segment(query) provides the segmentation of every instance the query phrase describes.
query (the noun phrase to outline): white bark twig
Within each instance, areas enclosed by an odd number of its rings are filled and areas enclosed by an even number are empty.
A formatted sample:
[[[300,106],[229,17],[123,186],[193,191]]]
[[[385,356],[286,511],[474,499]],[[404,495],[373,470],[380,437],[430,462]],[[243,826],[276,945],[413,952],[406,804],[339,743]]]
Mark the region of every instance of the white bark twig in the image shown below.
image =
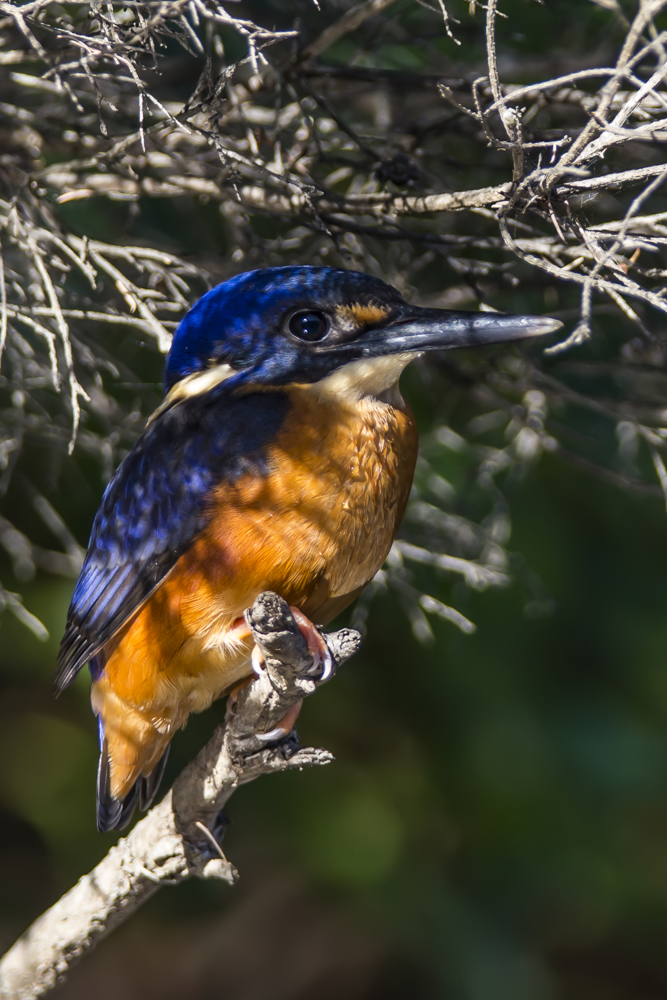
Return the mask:
[[[327,750],[299,747],[294,729],[286,738],[267,744],[260,734],[271,732],[298,701],[316,690],[321,667],[315,666],[306,644],[284,600],[269,592],[260,595],[246,615],[256,642],[264,656],[265,670],[229,699],[227,717],[200,754],[184,770],[168,793],[100,862],[26,931],[0,961],[0,999],[5,1000],[37,1000],[63,981],[69,968],[164,885],[174,885],[194,876],[217,879],[233,884],[238,874],[219,847],[220,812],[236,788],[268,773],[329,763],[333,758]],[[362,641],[356,631],[345,629],[325,636],[337,667],[355,653]]]

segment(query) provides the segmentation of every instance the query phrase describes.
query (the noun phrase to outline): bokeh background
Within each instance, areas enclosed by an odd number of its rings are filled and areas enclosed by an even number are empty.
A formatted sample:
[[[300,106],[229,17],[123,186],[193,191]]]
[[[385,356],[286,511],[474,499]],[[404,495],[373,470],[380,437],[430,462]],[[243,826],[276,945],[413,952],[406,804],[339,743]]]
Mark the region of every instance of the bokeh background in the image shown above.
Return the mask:
[[[305,705],[298,727],[302,744],[326,746],[337,758],[328,768],[264,778],[235,794],[224,849],[242,874],[235,888],[196,882],[161,892],[81,963],[57,994],[64,999],[259,1000],[438,998],[469,1000],[663,1000],[667,992],[667,522],[664,502],[654,484],[634,491],[606,481],[546,447],[538,460],[518,464],[496,477],[513,577],[511,584],[476,593],[455,577],[422,566],[410,582],[466,615],[478,628],[468,636],[448,622],[431,619],[432,637],[407,612],[397,589],[379,590],[369,605],[363,651]],[[43,641],[7,612],[0,621],[0,949],[107,852],[115,836],[98,834],[93,820],[97,738],[84,674],[56,703],[51,678],[74,580],[40,572],[30,578],[0,550],[0,577],[49,631]],[[622,397],[628,385],[603,380],[617,354],[622,320],[601,308],[593,341],[564,360],[545,361],[538,346],[482,356],[454,355],[407,373],[404,389],[418,416],[432,473],[452,485],[452,512],[482,522],[489,494],[479,495],[478,456],[432,430],[442,426],[502,449],[507,426],[473,422],[489,408],[474,379],[535,362],[583,394]],[[205,267],[216,277],[280,259],[280,228],[274,220],[252,218],[254,237],[239,258],[229,221],[209,204],[185,197],[135,206],[96,198],[61,208],[68,227],[91,238],[156,245]],[[529,80],[546,59],[558,67],[586,58],[608,66],[625,29],[614,3],[512,0],[500,50],[507,80]],[[460,16],[461,45],[413,24],[411,45],[399,33],[378,45],[370,29],[325,54],[330,65],[369,65],[368,44],[378,67],[468,75],[483,66],[483,21],[464,3],[447,5]],[[447,286],[471,306],[482,297],[501,309],[549,311],[568,321],[577,315],[576,294],[539,281],[524,292],[498,274],[462,277],[461,264],[449,267],[443,251],[410,274],[411,294],[429,301]],[[67,460],[40,441],[27,441],[23,462],[83,546],[109,470],[83,449]],[[555,415],[581,454],[627,483],[650,466],[604,413],[569,405]],[[152,343],[112,329],[105,347],[122,367],[106,388],[133,411],[128,438],[158,398],[162,359]],[[225,710],[217,704],[174,739],[166,785],[205,742]],[[19,482],[7,493],[5,515],[47,546],[47,529],[28,508]],[[287,1],[268,5],[278,24],[316,17],[315,9]],[[174,101],[186,93],[197,73],[174,59],[167,85]],[[320,232],[313,237],[312,258],[352,265]],[[378,269],[396,270],[402,259],[393,245],[371,244]],[[651,362],[651,402],[667,404],[661,355]],[[490,150],[487,170],[506,169],[507,160]],[[473,185],[464,163],[454,164],[460,187]]]

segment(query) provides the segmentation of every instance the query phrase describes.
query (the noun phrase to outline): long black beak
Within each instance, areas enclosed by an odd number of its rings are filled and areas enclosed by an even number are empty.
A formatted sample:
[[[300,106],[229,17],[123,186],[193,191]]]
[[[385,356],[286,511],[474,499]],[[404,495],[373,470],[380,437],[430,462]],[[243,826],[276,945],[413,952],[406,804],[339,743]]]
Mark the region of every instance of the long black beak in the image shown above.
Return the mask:
[[[408,353],[464,347],[472,347],[542,336],[558,330],[563,324],[558,320],[549,317],[430,309],[412,306],[407,306],[385,326],[369,331],[356,346],[363,348],[363,354],[368,357],[402,353]]]

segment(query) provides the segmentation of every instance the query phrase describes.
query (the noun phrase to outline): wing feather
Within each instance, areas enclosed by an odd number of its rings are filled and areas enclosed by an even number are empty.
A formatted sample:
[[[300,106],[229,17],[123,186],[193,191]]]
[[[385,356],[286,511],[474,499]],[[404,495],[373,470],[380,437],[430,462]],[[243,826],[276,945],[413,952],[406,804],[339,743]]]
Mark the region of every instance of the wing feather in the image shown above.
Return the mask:
[[[110,481],[93,524],[88,550],[72,599],[60,651],[55,683],[58,694],[72,681],[80,669],[95,656],[145,603],[207,523],[210,494],[218,483],[236,479],[244,472],[266,475],[265,447],[278,432],[290,403],[285,393],[255,393],[232,399],[224,393],[224,384],[201,397],[187,398],[161,413],[147,428]]]

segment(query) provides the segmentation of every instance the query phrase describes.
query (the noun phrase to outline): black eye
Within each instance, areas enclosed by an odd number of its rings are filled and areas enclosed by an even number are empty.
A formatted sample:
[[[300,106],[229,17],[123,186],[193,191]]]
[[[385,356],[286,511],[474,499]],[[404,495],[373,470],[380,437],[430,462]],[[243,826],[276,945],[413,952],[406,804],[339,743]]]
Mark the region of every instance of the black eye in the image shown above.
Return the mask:
[[[329,330],[329,321],[324,313],[313,311],[303,311],[295,313],[290,319],[289,324],[289,331],[298,339],[310,342],[315,342],[323,339]]]

